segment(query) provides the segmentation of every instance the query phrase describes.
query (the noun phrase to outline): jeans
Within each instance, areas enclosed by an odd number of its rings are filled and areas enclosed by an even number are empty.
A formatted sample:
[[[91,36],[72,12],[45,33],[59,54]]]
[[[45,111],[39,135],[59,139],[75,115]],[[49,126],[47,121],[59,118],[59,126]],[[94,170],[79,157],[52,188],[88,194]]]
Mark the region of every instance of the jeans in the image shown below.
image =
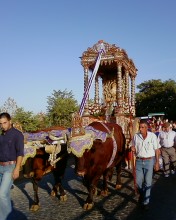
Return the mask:
[[[152,183],[153,174],[154,158],[147,160],[136,159],[136,180],[138,191],[140,195],[140,199],[143,204],[145,205],[149,204],[150,198],[151,189]]]
[[[10,194],[10,190],[13,183],[12,174],[13,171],[15,167],[15,164],[11,164],[13,165],[1,166],[0,164],[0,220],[6,220],[7,217],[12,210],[11,199]]]

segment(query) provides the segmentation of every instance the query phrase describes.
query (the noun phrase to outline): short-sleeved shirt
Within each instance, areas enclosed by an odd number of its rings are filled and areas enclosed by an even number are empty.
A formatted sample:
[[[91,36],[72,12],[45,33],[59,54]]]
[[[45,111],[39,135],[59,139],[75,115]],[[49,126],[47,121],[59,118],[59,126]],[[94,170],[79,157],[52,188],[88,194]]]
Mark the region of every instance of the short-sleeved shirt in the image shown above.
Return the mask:
[[[176,146],[176,132],[172,130],[167,131],[169,132],[163,131],[161,131],[158,137],[160,145],[163,147],[169,148],[175,146]]]
[[[22,133],[23,132],[21,132],[13,127],[11,128],[4,133],[6,134],[0,135],[0,162],[14,161],[18,159],[16,158],[19,156],[24,156],[24,137]]]
[[[154,157],[155,155],[155,150],[160,148],[160,146],[157,139],[157,136],[152,132],[147,131],[147,135],[145,139],[143,137],[141,133],[136,133],[133,138],[132,142],[132,146],[135,146],[136,152],[136,157],[143,157],[141,158]]]

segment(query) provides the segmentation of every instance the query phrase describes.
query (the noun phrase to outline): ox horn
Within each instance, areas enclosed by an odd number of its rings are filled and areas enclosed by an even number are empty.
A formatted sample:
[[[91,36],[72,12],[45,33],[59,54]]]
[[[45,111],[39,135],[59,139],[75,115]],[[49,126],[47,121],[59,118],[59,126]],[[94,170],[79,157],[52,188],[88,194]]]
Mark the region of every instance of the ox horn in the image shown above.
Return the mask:
[[[66,138],[62,137],[56,137],[51,134],[48,135],[51,140],[56,141],[64,140]]]

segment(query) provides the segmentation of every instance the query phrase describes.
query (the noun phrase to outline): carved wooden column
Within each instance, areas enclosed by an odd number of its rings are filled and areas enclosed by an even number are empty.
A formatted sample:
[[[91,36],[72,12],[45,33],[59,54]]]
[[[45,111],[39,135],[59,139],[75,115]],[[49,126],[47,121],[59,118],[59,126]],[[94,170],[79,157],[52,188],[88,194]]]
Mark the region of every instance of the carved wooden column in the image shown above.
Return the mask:
[[[124,131],[124,114],[123,110],[122,89],[122,66],[121,62],[118,62],[117,67],[117,104],[115,118],[116,116],[116,123],[120,125],[121,126],[123,131]]]
[[[118,63],[117,70],[118,70],[117,73],[117,102],[118,104],[117,108],[118,114],[122,114],[123,113],[123,109],[121,108],[123,108],[122,97],[122,64],[120,63]]]
[[[131,106],[132,110],[131,108],[133,115],[135,115],[135,76],[131,76]]]
[[[98,77],[96,74],[95,81],[95,99],[94,97],[95,104],[99,104],[99,84]]]
[[[89,70],[87,66],[85,66],[84,69],[84,93],[88,85],[89,77]],[[88,103],[89,97],[90,96],[88,96],[85,106],[84,110],[83,115],[89,115]]]
[[[129,72],[127,69],[125,72],[125,99],[126,113],[128,112],[129,114]]]

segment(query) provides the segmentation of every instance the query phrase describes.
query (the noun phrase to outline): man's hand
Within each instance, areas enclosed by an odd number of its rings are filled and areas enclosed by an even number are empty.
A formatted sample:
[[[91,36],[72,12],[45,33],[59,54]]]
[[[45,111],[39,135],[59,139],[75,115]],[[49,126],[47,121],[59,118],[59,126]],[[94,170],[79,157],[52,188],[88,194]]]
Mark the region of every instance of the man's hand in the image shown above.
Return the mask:
[[[131,150],[134,154],[136,151],[136,150],[134,146],[131,146]]]
[[[13,171],[12,176],[13,180],[17,179],[19,176],[20,171],[16,166],[15,169]]]
[[[160,169],[159,162],[156,162],[154,165],[154,170],[157,171]]]

